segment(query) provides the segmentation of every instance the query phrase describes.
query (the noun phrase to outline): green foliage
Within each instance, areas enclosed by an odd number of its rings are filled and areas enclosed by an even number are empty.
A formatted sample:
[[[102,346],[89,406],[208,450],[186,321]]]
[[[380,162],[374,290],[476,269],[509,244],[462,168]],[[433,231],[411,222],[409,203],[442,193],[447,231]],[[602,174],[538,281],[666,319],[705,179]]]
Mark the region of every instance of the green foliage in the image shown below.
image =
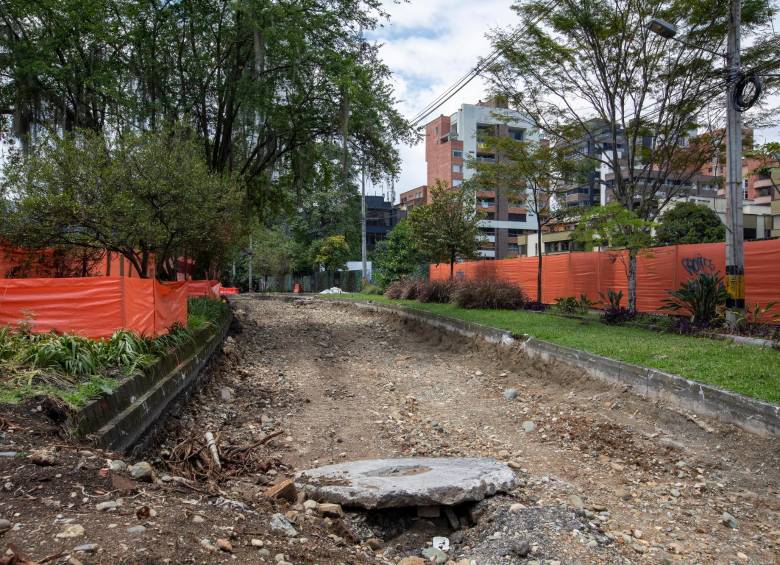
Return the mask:
[[[721,242],[725,239],[725,228],[717,213],[708,207],[690,202],[681,202],[660,216],[656,233],[656,240],[658,245],[668,245]]]
[[[669,292],[670,297],[665,300],[665,304],[662,308],[667,310],[686,313],[694,327],[701,328],[709,327],[718,314],[718,308],[726,303],[728,295],[722,279],[719,274],[700,273],[697,277],[682,284],[679,289]]]
[[[654,224],[638,217],[635,213],[615,201],[604,206],[590,208],[582,216],[575,229],[574,238],[586,245],[598,245],[612,249],[627,249],[631,251],[637,251],[649,247],[652,243],[651,230]]]
[[[414,244],[412,231],[408,219],[402,219],[391,231],[385,240],[379,242],[375,251],[373,275],[375,280],[380,287],[385,287],[392,282],[403,278],[418,274],[425,260]]]
[[[504,281],[491,279],[482,281],[462,281],[452,290],[451,302],[461,308],[468,309],[518,309],[522,307],[526,299],[521,289],[515,285]]]
[[[465,186],[450,189],[439,180],[431,190],[431,204],[414,208],[408,218],[412,244],[427,261],[434,263],[449,262],[451,278],[453,274],[455,261],[459,259],[469,259],[476,256],[478,249],[478,224],[481,218],[474,205],[474,190]]]
[[[361,288],[361,293],[371,295],[382,295],[383,293],[382,288],[376,285],[372,284],[366,284]]]
[[[124,256],[142,278],[148,276],[153,258],[163,267],[185,249],[191,256],[198,251],[207,256],[223,249],[236,237],[240,224],[241,196],[235,184],[223,175],[210,173],[201,155],[201,148],[184,130],[176,129],[160,134],[126,134],[112,139],[86,130],[63,138],[52,136],[41,141],[25,159],[17,155],[6,168],[5,187],[13,196],[14,210],[0,226],[0,235],[21,246],[35,248],[55,245],[117,252]]]
[[[215,325],[226,313],[229,308],[228,305],[220,300],[204,297],[197,297],[188,299],[188,327],[194,331],[203,327]]]
[[[637,313],[622,306],[623,294],[622,290],[615,291],[614,289],[608,289],[607,294],[599,293],[605,306],[600,320],[606,324],[615,325],[622,324],[635,318]]]
[[[323,268],[327,271],[335,271],[344,268],[350,256],[350,248],[343,235],[334,235],[320,240],[316,240],[312,243],[311,250],[313,263]]]
[[[176,325],[170,328],[168,333],[154,339],[146,338],[125,330],[119,330],[108,339],[93,340],[70,334],[32,334],[24,328],[0,327],[0,374],[5,375],[0,385],[0,401],[18,401],[24,398],[44,394],[57,396],[73,406],[82,405],[102,392],[108,392],[117,386],[123,378],[137,374],[171,351],[182,346],[193,337],[192,330],[213,323],[224,315],[227,305],[220,301],[206,298],[189,299],[190,327]]]
[[[554,309],[564,314],[575,314],[584,315],[588,313],[593,304],[585,294],[581,294],[579,299],[574,296],[560,297],[555,299]]]

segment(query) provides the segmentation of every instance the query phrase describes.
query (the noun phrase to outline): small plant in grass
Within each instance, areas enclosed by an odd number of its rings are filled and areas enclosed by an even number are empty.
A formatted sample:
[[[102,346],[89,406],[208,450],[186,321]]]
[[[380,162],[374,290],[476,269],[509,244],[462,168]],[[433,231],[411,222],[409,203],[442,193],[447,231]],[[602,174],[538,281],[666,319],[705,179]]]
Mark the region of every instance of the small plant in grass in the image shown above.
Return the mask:
[[[527,301],[523,303],[522,308],[524,310],[535,311],[542,312],[547,310],[548,306],[542,302],[536,301]]]
[[[195,330],[214,324],[221,318],[228,307],[225,303],[220,300],[204,297],[197,297],[188,299],[188,325],[190,329]]]
[[[778,303],[777,301],[772,301],[763,306],[759,304],[748,305],[745,314],[738,319],[737,328],[738,332],[745,335],[767,339],[776,340],[780,340],[780,315],[776,310]]]
[[[556,299],[554,307],[558,311],[563,314],[572,315],[574,314],[583,315],[587,314],[593,304],[585,294],[581,294],[579,299],[573,296],[561,297]]]
[[[605,306],[601,319],[604,323],[612,325],[621,324],[634,318],[636,314],[622,306],[623,293],[622,290],[615,291],[614,289],[608,289],[607,294],[599,293]]]
[[[435,281],[426,281],[419,286],[417,300],[423,303],[450,303],[453,291],[457,288],[457,282],[449,280],[437,280]]]
[[[711,326],[718,315],[718,309],[726,302],[728,295],[722,279],[717,273],[713,274],[701,273],[697,277],[682,284],[679,289],[669,292],[670,297],[664,301],[665,303],[662,309],[677,312],[682,312],[687,314],[692,325],[697,328],[703,329]]]
[[[496,280],[485,280],[483,281],[467,281],[459,283],[452,294],[451,302],[461,308],[472,309],[519,309],[527,301],[521,289],[513,284],[508,282]]]

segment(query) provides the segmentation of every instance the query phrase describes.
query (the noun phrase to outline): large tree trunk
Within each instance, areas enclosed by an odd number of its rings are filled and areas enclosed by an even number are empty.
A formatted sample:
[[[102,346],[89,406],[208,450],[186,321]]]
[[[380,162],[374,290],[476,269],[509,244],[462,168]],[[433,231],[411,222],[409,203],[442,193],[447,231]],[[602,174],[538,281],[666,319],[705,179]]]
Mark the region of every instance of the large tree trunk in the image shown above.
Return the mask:
[[[537,281],[537,302],[542,303],[542,280],[543,258],[543,237],[541,229],[537,229],[538,239],[538,258]]]
[[[637,265],[637,256],[638,252],[635,250],[629,250],[628,255],[628,267],[627,271],[628,287],[628,308],[631,313],[636,313],[637,293],[636,283]]]

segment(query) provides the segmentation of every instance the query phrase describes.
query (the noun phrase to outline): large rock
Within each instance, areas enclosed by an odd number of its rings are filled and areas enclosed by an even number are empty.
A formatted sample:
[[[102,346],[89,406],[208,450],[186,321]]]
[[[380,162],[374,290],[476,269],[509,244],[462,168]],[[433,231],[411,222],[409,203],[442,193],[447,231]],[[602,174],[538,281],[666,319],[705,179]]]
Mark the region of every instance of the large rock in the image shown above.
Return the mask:
[[[453,505],[469,501],[477,501],[495,493],[509,490],[515,485],[516,479],[512,470],[505,464],[490,458],[410,458],[402,459],[367,460],[326,466],[300,472],[295,477],[296,486],[312,499],[368,509],[398,507],[436,505]]]

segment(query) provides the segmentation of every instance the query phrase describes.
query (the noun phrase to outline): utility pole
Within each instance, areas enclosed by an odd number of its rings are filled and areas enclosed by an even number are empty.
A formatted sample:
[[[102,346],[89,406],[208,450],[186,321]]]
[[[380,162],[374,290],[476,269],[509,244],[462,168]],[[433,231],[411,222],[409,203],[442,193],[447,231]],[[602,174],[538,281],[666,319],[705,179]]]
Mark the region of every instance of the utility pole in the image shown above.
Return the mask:
[[[253,246],[252,235],[250,234],[249,242],[248,263],[249,261],[248,268],[248,291],[252,293],[253,285]]]
[[[726,284],[728,293],[726,318],[729,326],[733,327],[736,323],[738,314],[744,311],[744,253],[743,202],[744,198],[742,176],[742,116],[735,102],[735,87],[741,70],[740,49],[741,0],[731,0],[728,32],[727,55],[727,69],[729,84],[727,100],[727,161],[726,206]]]
[[[366,174],[365,161],[362,165],[361,176],[361,247],[362,269],[362,278],[364,283],[370,282],[367,271],[367,236],[366,232],[367,228],[366,207],[366,195],[365,178]]]

